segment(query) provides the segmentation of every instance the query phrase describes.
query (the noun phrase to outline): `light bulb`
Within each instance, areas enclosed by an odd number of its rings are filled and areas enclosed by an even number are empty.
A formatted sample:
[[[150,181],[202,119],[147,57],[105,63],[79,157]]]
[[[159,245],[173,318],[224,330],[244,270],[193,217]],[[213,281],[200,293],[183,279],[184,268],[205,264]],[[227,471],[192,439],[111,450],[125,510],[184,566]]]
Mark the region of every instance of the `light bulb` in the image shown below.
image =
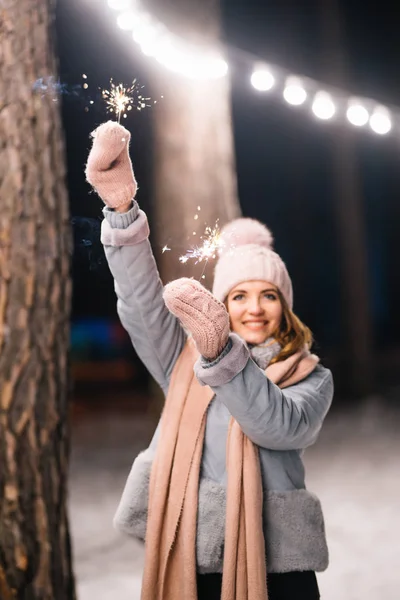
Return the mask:
[[[332,118],[336,112],[336,108],[330,95],[326,92],[321,91],[316,94],[312,107],[314,114],[320,119],[324,120],[328,120]]]
[[[117,25],[123,30],[128,31],[133,29],[138,22],[140,18],[138,14],[131,10],[121,13],[117,18]]]
[[[376,108],[370,118],[370,126],[372,130],[376,133],[380,135],[388,134],[392,127],[392,124],[389,111],[386,108],[381,106]]]
[[[269,91],[273,87],[275,83],[275,79],[273,75],[270,70],[266,67],[257,67],[253,72],[251,76],[251,83],[256,90],[261,91]]]
[[[304,103],[307,97],[307,93],[302,84],[300,79],[293,77],[289,77],[286,82],[285,87],[283,94],[285,100],[290,104],[294,106],[298,106]]]
[[[357,101],[351,101],[348,107],[346,115],[349,122],[355,126],[359,127],[363,126],[367,124],[369,119],[369,114],[366,108]]]

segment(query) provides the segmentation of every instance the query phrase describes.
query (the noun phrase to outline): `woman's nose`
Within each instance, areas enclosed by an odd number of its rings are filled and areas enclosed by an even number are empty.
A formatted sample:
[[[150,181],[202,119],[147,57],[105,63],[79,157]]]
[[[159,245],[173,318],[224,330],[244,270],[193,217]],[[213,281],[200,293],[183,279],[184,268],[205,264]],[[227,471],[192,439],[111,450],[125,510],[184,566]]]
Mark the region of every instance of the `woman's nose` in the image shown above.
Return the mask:
[[[259,301],[255,301],[251,303],[249,307],[249,313],[253,314],[254,315],[259,315],[263,313],[263,309],[260,302]]]

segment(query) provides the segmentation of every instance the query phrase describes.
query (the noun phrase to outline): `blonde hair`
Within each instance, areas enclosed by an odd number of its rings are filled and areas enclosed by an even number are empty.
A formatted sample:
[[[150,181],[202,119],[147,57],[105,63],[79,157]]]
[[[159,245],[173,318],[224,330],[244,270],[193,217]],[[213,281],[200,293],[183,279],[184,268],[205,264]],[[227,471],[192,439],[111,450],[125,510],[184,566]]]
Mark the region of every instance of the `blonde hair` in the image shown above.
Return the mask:
[[[306,346],[310,349],[313,342],[313,336],[311,331],[294,313],[289,307],[282,293],[277,288],[277,291],[282,307],[283,312],[281,322],[278,329],[273,335],[275,339],[281,346],[281,352],[271,360],[270,364],[285,360]]]

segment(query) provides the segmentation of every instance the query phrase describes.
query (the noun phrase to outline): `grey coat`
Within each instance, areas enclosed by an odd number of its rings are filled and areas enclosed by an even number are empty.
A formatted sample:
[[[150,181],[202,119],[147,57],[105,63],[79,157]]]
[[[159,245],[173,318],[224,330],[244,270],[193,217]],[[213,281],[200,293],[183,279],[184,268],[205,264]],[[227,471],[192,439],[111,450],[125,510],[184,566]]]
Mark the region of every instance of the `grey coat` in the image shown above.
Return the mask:
[[[229,351],[210,365],[199,359],[195,367],[196,376],[202,384],[211,386],[215,394],[208,411],[200,478],[197,533],[197,567],[199,572],[222,572],[224,535],[226,472],[226,440],[230,416],[235,417],[244,432],[259,448],[264,496],[264,534],[266,542],[267,568],[269,572],[286,572],[296,570],[324,570],[329,562],[322,511],[318,498],[306,489],[304,468],[301,457],[302,451],[316,441],[333,396],[333,383],[330,371],[320,365],[304,380],[283,390],[270,381],[252,359],[246,345],[238,336],[232,335]],[[137,353],[166,395],[172,370],[186,340],[186,335],[179,322],[166,308],[162,296],[162,286],[147,235],[148,229],[146,216],[135,203],[131,211],[122,215],[106,209],[102,229],[102,240],[115,284],[118,314],[131,339]],[[158,439],[159,425],[149,447],[134,460],[114,521],[117,528],[141,539],[145,538],[149,477]]]

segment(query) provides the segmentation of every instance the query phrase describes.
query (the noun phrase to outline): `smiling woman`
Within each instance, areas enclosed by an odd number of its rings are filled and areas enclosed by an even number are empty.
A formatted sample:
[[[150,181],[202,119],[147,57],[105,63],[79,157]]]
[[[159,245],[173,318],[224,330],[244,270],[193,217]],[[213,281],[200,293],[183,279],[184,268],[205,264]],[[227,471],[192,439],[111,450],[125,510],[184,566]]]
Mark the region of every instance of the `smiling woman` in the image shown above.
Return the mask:
[[[319,594],[315,573],[327,568],[328,556],[320,501],[305,488],[302,450],[316,441],[333,396],[332,374],[310,352],[311,334],[292,312],[293,299],[292,284],[284,262],[272,248],[272,234],[262,223],[249,219],[236,219],[223,228],[212,293],[194,279],[183,278],[170,282],[163,290],[151,249],[147,217],[134,199],[136,184],[128,153],[129,133],[115,122],[98,127],[85,174],[106,203],[101,237],[115,282],[119,315],[141,359],[165,392],[166,399],[161,419],[150,446],[135,459],[113,522],[119,529],[147,542],[141,600],[165,600],[182,597],[186,600],[318,600]]]

